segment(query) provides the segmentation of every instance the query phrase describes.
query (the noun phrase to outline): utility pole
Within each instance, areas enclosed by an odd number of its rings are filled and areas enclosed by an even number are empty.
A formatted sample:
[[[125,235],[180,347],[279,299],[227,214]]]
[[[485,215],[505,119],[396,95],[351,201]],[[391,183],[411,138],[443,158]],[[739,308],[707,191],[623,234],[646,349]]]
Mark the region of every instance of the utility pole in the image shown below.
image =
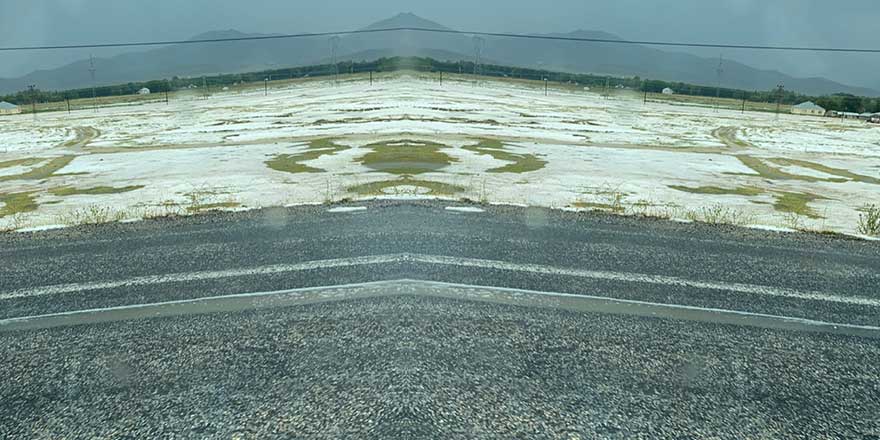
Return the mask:
[[[334,75],[335,75],[334,79],[335,85],[339,86],[338,85],[339,68],[337,60],[337,54],[340,37],[336,36],[332,36],[330,40],[331,46],[331,59],[334,66]]]
[[[744,91],[743,93],[742,105],[742,109],[741,113],[744,114],[746,102],[746,94]]]
[[[166,80],[165,97],[165,102],[167,106],[169,103],[169,90],[171,85],[170,80]]]
[[[37,118],[36,113],[36,100],[35,85],[28,85],[28,89],[29,89],[31,95],[32,107],[32,111],[34,122]]]
[[[544,82],[544,95],[547,96],[548,96],[548,79],[546,76],[543,78]]]
[[[784,92],[784,85],[780,83],[777,87],[777,100],[776,115],[776,119],[778,119],[780,111],[781,105],[782,100]]]
[[[439,72],[439,83],[442,88],[443,80],[443,72],[441,69]]]
[[[70,98],[68,96],[66,99],[68,114],[72,113],[71,112],[70,102]]]
[[[264,96],[268,96],[268,85],[269,79],[267,76],[264,80]]]
[[[89,70],[91,77],[93,97],[93,101],[94,111],[97,112],[98,104],[97,106],[96,87],[96,70],[94,64],[94,60],[92,55],[90,55],[90,66]]]
[[[373,84],[373,73],[371,69],[369,73],[370,86],[374,85]]]
[[[716,68],[717,78],[716,96],[715,105],[715,110],[716,112],[720,103],[720,88],[722,83],[723,65],[723,55],[719,55],[719,63],[717,69]]]

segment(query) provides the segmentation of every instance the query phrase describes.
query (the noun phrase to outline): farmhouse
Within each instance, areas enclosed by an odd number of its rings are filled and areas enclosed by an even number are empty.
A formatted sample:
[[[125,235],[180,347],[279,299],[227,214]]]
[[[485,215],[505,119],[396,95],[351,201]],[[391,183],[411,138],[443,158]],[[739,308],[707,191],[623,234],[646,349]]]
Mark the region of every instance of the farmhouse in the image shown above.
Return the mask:
[[[662,90],[662,94],[667,95],[674,95],[675,93],[676,92],[672,89],[667,87]]]
[[[150,89],[146,88],[141,88],[137,93],[140,95],[148,95],[151,93]]]
[[[13,104],[4,101],[0,101],[0,115],[4,115],[17,114],[22,113],[19,107]]]
[[[807,101],[792,107],[791,112],[793,114],[806,115],[821,116],[825,116],[826,110],[822,107],[817,105],[811,101]]]

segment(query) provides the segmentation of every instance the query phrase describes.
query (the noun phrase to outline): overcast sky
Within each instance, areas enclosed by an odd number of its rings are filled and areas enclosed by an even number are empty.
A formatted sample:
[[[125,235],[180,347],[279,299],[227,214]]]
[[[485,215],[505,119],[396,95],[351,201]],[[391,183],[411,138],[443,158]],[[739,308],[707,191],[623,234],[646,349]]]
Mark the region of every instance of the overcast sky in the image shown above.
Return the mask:
[[[436,0],[432,1],[390,0],[351,1],[242,0],[0,0],[0,46],[113,42],[159,39],[183,39],[211,30],[234,29],[246,32],[283,33],[343,30],[362,27],[400,12],[411,12],[455,29],[514,32],[566,32],[579,29],[607,31],[624,38],[729,43],[830,46],[880,48],[880,0],[848,0],[844,2],[821,0],[535,0]],[[727,51],[723,55],[761,68],[781,70],[796,76],[823,76],[842,82],[880,89],[880,55],[832,55]],[[89,56],[88,52],[72,51],[64,53],[14,54],[0,53],[0,77],[18,76],[38,68],[50,68]],[[716,58],[720,53],[715,50],[697,53]],[[99,56],[111,54],[107,51],[94,53]]]

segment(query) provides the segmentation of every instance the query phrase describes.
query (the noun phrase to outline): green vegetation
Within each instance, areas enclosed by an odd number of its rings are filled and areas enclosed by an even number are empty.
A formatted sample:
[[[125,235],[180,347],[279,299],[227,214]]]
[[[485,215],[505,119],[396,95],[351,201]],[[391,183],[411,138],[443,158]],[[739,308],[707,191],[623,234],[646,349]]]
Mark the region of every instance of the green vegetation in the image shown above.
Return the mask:
[[[336,144],[330,139],[319,139],[311,141],[306,152],[295,154],[280,154],[265,162],[268,167],[277,171],[289,173],[318,173],[326,171],[321,169],[312,167],[302,164],[302,162],[314,160],[326,155],[333,155],[350,148]]]
[[[679,191],[697,194],[722,195],[756,196],[764,193],[764,191],[756,187],[744,186],[729,189],[712,186],[691,187],[676,185],[671,185],[668,187]]]
[[[377,143],[366,146],[371,152],[357,159],[361,164],[377,171],[403,176],[412,176],[428,172],[437,171],[458,160],[440,151],[447,146],[431,142],[401,140],[401,141]]]
[[[0,169],[13,167],[16,166],[27,166],[34,165],[41,162],[45,160],[41,158],[25,158],[21,159],[16,159],[5,161],[0,161]]]
[[[751,144],[738,138],[736,135],[737,127],[722,127],[713,131],[713,136],[722,141],[727,146],[731,148],[749,148],[753,146]]]
[[[754,217],[735,209],[725,207],[721,205],[714,205],[709,207],[705,207],[695,210],[687,211],[685,216],[688,220],[716,225],[721,225],[723,224],[741,226],[748,225],[754,223]]]
[[[363,196],[372,196],[402,193],[408,193],[405,189],[396,190],[396,188],[403,187],[413,187],[426,189],[430,195],[437,196],[450,196],[459,193],[464,192],[465,188],[455,185],[431,181],[415,179],[408,177],[404,177],[398,180],[382,181],[358,185],[347,188],[347,191]]]
[[[191,206],[187,207],[187,211],[191,213],[195,213],[215,210],[236,208],[241,206],[241,204],[237,202],[219,202],[215,203],[211,203]]]
[[[0,202],[3,204],[0,208],[0,218],[11,215],[22,213],[35,211],[38,207],[32,192],[23,192],[21,193],[0,194]]]
[[[0,182],[16,180],[38,180],[48,178],[61,169],[69,164],[76,156],[70,155],[66,155],[51,159],[48,163],[24,173],[15,175],[0,176]]]
[[[771,158],[770,161],[782,166],[797,166],[811,169],[828,174],[837,176],[859,182],[880,185],[880,179],[873,177],[856,174],[844,169],[835,168],[812,162],[798,159],[780,158]]]
[[[773,206],[777,211],[804,216],[815,219],[822,218],[807,205],[816,200],[821,200],[827,198],[818,195],[807,193],[783,192],[777,192],[776,201]]]
[[[832,182],[839,183],[846,182],[848,179],[840,178],[830,178],[826,179],[810,176],[793,174],[785,172],[778,168],[769,165],[760,159],[746,155],[737,155],[736,158],[745,165],[757,173],[763,178],[771,180],[796,180],[808,182]],[[744,175],[749,176],[749,174],[729,173],[724,174]]]
[[[776,89],[757,91],[723,88],[718,91],[716,87],[658,80],[644,80],[639,77],[617,77],[602,75],[582,74],[498,65],[481,64],[481,76],[512,82],[530,81],[533,85],[545,78],[556,87],[577,90],[586,85],[605,94],[620,88],[649,93],[649,98],[672,102],[694,102],[738,109],[746,99],[746,110],[775,111],[777,101],[785,105],[781,111],[788,111],[788,105],[810,100],[830,110],[861,112],[880,112],[880,98],[861,97],[845,94],[836,94],[820,97],[803,95],[787,90],[780,94]],[[423,77],[431,78],[437,73],[459,74],[474,71],[474,63],[467,61],[443,61],[419,57],[390,57],[371,61],[316,65],[276,69],[253,72],[187,78],[175,77],[169,79],[101,86],[94,89],[100,105],[111,103],[155,101],[162,98],[160,94],[167,91],[186,90],[191,86],[199,87],[198,92],[206,96],[225,87],[235,90],[251,87],[262,87],[264,79],[269,78],[274,82],[281,81],[306,80],[334,75],[336,71],[348,72],[342,79],[369,72],[392,72],[405,70],[423,72]],[[39,104],[38,111],[66,110],[65,100],[70,99],[73,108],[85,108],[92,105],[92,87],[60,91],[26,90],[0,97],[0,99],[23,106],[23,112],[31,111],[27,105],[35,99]],[[137,90],[146,86],[154,93],[150,95],[136,95]],[[677,94],[670,96],[659,93],[666,87],[672,88]],[[717,90],[721,99],[715,97]]]
[[[89,188],[82,188],[66,187],[50,189],[49,192],[56,196],[89,195],[99,195],[123,193],[133,191],[144,188],[144,185],[131,185],[133,186],[118,187],[100,186]]]
[[[536,171],[544,168],[547,162],[531,154],[516,154],[505,151],[504,146],[499,140],[485,139],[480,141],[477,145],[471,145],[462,147],[463,149],[483,155],[488,155],[497,160],[509,162],[514,162],[501,167],[488,170],[491,173],[524,173]]]
[[[593,209],[604,210],[613,212],[617,213],[621,213],[625,211],[625,209],[622,205],[618,204],[617,205],[611,204],[602,203],[594,202],[588,202],[578,201],[571,204],[574,208],[589,209]]]
[[[874,205],[864,205],[860,210],[861,214],[859,215],[858,230],[861,234],[872,236],[880,236],[880,206]]]

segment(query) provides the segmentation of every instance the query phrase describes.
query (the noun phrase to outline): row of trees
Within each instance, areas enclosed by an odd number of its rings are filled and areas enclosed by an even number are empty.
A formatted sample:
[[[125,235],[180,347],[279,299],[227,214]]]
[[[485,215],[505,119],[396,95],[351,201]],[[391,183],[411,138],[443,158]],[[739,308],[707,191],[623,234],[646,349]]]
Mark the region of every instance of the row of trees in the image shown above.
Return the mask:
[[[537,80],[570,83],[591,87],[624,88],[646,92],[659,93],[666,87],[675,90],[677,94],[713,97],[719,92],[716,87],[657,80],[643,80],[638,77],[617,77],[559,72],[536,69],[484,64],[476,65],[466,61],[439,61],[431,58],[413,57],[390,57],[373,61],[353,62],[275,69],[256,72],[185,78],[176,77],[169,79],[95,87],[94,94],[99,97],[130,95],[145,87],[155,93],[197,87],[209,90],[241,83],[261,82],[267,79],[275,80],[332,75],[339,73],[385,72],[403,70],[411,70],[427,72],[476,73],[486,76]],[[857,112],[880,112],[880,99],[841,94],[817,97],[805,95],[790,91],[783,91],[780,97],[778,90],[752,91],[727,88],[720,88],[720,96],[724,98],[741,99],[756,102],[775,102],[781,98],[783,104],[795,104],[809,100],[829,110]],[[91,98],[93,93],[92,87],[60,91],[23,91],[0,97],[0,99],[20,105],[36,102],[55,102],[71,99]]]

